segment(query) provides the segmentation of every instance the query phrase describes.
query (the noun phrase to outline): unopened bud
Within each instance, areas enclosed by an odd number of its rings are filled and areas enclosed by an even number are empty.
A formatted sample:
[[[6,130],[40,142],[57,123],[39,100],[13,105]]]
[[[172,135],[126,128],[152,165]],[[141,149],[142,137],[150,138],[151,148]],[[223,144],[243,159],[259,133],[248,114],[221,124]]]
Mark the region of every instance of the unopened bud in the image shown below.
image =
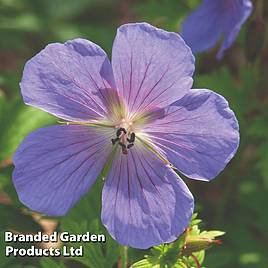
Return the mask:
[[[185,255],[190,255],[195,252],[202,251],[200,250],[205,250],[212,246],[212,244],[218,244],[218,245],[222,243],[221,240],[217,240],[201,236],[197,236],[193,237],[190,237],[186,238],[186,240],[182,250],[182,253]]]

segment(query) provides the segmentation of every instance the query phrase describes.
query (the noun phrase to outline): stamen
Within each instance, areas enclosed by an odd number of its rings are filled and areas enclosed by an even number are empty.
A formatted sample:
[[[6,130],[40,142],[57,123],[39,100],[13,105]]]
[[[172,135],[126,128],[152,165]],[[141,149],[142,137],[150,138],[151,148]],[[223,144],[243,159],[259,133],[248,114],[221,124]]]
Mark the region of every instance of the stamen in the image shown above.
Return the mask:
[[[126,145],[124,143],[120,142],[119,141],[119,145],[124,149],[126,148]]]
[[[135,134],[133,131],[132,133],[128,132],[127,131],[125,128],[121,127],[122,128],[117,129],[116,134],[116,138],[111,139],[112,144],[115,145],[118,141],[118,143],[122,148],[122,152],[123,154],[127,154],[128,153],[128,149],[132,148],[134,146],[135,138]]]
[[[122,148],[122,152],[123,154],[127,154],[128,152],[127,153],[127,148],[125,144],[121,142],[119,142],[119,144]]]
[[[111,139],[113,145],[115,145],[118,140],[119,142],[119,138],[118,137],[114,139]]]
[[[135,145],[132,143],[131,143],[127,145],[127,149],[129,149]]]
[[[130,140],[128,137],[127,140],[129,143],[134,143],[135,139],[135,134],[133,131],[130,136]]]
[[[126,133],[127,135],[127,132],[125,128],[119,128],[116,133],[116,134],[118,138],[122,133],[123,131],[125,135]]]

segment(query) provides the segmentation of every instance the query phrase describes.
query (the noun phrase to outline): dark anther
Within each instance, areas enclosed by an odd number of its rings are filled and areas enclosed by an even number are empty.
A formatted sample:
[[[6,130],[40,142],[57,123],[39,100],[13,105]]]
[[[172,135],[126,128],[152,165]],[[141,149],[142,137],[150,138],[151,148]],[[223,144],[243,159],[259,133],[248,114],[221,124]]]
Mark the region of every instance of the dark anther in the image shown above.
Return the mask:
[[[126,149],[126,145],[124,143],[120,142],[119,141],[119,145],[124,149]]]
[[[123,131],[125,135],[127,132],[125,128],[119,128],[116,133],[117,137],[119,137],[120,136]]]
[[[135,134],[133,131],[130,136],[130,140],[128,137],[127,140],[129,143],[133,143],[135,140]]]
[[[132,143],[131,143],[127,145],[127,149],[129,149],[135,145]]]
[[[124,144],[126,143],[121,141],[124,141],[124,135],[122,135],[123,132],[126,136],[127,132],[125,128],[119,128],[116,132],[116,138],[111,139],[112,144],[115,145],[117,143],[121,146],[123,155],[128,153],[128,149],[132,148],[134,145],[135,137],[135,133],[133,132],[129,135],[129,139],[127,136],[127,140],[128,144]]]
[[[114,138],[116,139],[111,139],[113,145],[117,144],[115,143],[120,139],[118,138]]]
[[[122,152],[123,154],[127,154],[128,153],[127,150],[127,146],[121,142],[119,142],[119,144],[122,148]]]

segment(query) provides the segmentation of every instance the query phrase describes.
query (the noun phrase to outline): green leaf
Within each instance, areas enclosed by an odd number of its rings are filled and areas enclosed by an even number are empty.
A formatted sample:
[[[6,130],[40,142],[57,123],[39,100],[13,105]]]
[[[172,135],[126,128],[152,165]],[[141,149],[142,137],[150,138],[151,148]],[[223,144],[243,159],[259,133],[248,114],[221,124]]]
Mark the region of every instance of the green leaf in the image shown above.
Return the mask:
[[[8,117],[3,117],[0,123],[2,127],[0,135],[0,162],[8,158],[11,158],[13,154],[20,142],[24,139],[26,135],[40,127],[46,125],[56,122],[56,118],[40,110],[27,106],[20,101],[14,100],[5,107],[3,113]]]
[[[138,262],[137,262],[130,267],[132,268],[160,268],[160,264],[152,264],[149,259],[146,259],[142,260]]]
[[[205,251],[218,241],[213,239],[218,236],[222,236],[225,232],[217,231],[205,231],[201,232],[198,225],[202,221],[197,218],[197,214],[196,213],[192,215],[192,220],[187,229],[177,240],[172,243],[159,245],[152,248],[149,255],[145,255],[143,259],[133,264],[131,267],[136,268],[145,267],[143,268],[156,267],[173,267],[182,268],[193,267],[197,267],[196,260],[201,265],[204,261],[205,255]]]
[[[83,258],[79,257],[69,257],[69,259],[73,259],[89,267],[98,267],[103,268],[107,267],[112,267],[116,262],[118,258],[118,251],[117,244],[104,232],[100,228],[98,219],[88,222],[85,220],[81,222],[70,222],[64,225],[65,226],[64,230],[74,234],[82,234],[88,231],[91,233],[98,234],[105,233],[106,237],[106,243],[94,243],[90,242],[86,243],[85,242],[73,243],[69,243],[66,245],[76,247],[83,246],[84,254]]]
[[[40,260],[40,264],[42,268],[66,268],[66,266],[61,262],[57,262],[50,258],[44,257]]]
[[[100,221],[101,199],[101,191],[103,182],[102,179],[98,178],[97,181],[90,191],[71,211],[66,217],[62,218],[60,227],[61,231],[66,231],[77,234],[82,234],[88,231],[95,234],[104,234],[106,237],[106,242],[104,243],[68,243],[69,246],[77,247],[82,245],[84,249],[84,257],[70,257],[70,259],[73,259],[89,267],[93,267],[106,268],[111,267],[118,261],[119,255],[119,249],[118,245],[110,236],[105,229]]]
[[[0,247],[0,253],[1,251],[0,258],[0,268],[11,267],[9,264],[13,261],[14,257],[10,256],[12,257],[5,257],[4,251],[5,253],[5,248],[6,244],[4,242],[4,232],[0,231],[0,242],[1,240]]]
[[[11,205],[0,204],[0,213],[1,217],[0,226],[0,230],[3,230],[10,229],[22,232],[33,232],[42,231],[42,229],[40,225],[33,219],[31,215],[28,215],[23,212],[19,209]]]
[[[202,236],[204,236],[211,239],[214,239],[215,237],[222,236],[226,233],[222,231],[218,231],[214,230],[212,231],[204,231],[199,234]]]

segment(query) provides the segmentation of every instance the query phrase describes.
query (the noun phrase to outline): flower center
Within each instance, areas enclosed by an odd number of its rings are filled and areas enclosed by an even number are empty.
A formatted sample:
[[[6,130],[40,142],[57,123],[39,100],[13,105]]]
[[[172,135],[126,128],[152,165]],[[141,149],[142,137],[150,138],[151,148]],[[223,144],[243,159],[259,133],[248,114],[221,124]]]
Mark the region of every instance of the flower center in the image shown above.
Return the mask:
[[[124,119],[121,122],[120,126],[116,127],[116,138],[111,139],[113,145],[117,144],[117,143],[121,146],[123,155],[128,153],[128,149],[132,148],[134,146],[135,138],[135,134],[132,130],[132,122],[129,122]]]

